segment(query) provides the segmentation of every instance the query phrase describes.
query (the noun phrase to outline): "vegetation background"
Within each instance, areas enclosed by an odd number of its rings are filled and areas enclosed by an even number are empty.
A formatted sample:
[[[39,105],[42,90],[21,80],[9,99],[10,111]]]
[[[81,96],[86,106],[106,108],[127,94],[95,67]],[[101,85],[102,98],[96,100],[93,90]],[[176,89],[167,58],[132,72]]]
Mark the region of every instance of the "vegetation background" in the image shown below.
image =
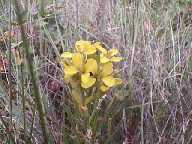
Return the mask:
[[[67,143],[96,143],[100,144],[104,143],[125,144],[188,144],[192,143],[192,60],[192,0],[43,0],[0,0],[0,105],[0,143],[16,143],[20,144],[25,143],[53,143],[58,144]],[[113,47],[118,48],[121,54],[126,59],[118,66],[124,83],[121,88],[113,89],[102,99],[101,108],[101,113],[97,121],[100,125],[96,134],[94,141],[91,141],[91,135],[88,129],[77,127],[77,125],[83,125],[84,120],[79,117],[78,111],[75,111],[74,104],[69,93],[69,89],[63,80],[63,73],[59,63],[59,56],[64,51],[73,51],[75,42],[80,39],[98,41],[104,42],[105,46],[111,48]]]

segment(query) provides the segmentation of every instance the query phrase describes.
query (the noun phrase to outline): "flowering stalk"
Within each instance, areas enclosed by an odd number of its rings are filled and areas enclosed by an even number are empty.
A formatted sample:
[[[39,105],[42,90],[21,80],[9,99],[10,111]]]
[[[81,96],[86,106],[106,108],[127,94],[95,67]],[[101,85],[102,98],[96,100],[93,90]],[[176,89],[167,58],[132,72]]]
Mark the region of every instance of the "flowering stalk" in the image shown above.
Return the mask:
[[[65,52],[61,54],[61,59],[60,63],[63,68],[64,72],[64,79],[66,83],[68,83],[71,89],[71,95],[74,101],[77,105],[78,109],[81,113],[81,117],[85,120],[84,128],[87,129],[88,133],[86,137],[88,141],[94,141],[98,128],[98,118],[100,115],[100,104],[101,104],[100,100],[111,88],[116,86],[122,83],[121,79],[117,77],[114,66],[114,64],[119,62],[123,59],[117,55],[119,54],[118,50],[114,48],[109,50],[105,49],[100,42],[94,42],[81,40],[76,42],[75,47],[75,52],[73,53],[69,52]]]

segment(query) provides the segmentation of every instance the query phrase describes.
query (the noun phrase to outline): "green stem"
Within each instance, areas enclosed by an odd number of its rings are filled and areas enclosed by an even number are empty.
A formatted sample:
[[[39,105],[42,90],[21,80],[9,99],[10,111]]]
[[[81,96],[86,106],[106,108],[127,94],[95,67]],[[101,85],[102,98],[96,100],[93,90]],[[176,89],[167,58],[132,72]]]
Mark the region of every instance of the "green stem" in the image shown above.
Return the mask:
[[[99,115],[100,111],[97,107],[97,106],[96,104],[92,112],[90,117],[89,118],[88,124],[88,128],[91,128],[93,135],[92,141],[93,140],[94,141],[95,140],[95,136],[98,126],[97,120]]]
[[[31,139],[33,132],[34,128],[35,116],[36,110],[35,109],[35,105],[32,109],[32,119],[30,131],[30,134],[29,135]]]
[[[45,9],[44,11],[45,0],[40,0],[40,14],[43,18],[45,15]]]
[[[8,79],[9,83],[8,81],[9,87],[9,96],[10,104],[9,102],[10,106],[10,118],[11,126],[13,126],[12,119],[12,87],[11,72],[11,56],[12,58],[11,51],[11,37],[12,25],[11,27],[12,19],[11,14],[12,6],[11,8],[12,2],[11,0],[9,2],[9,41],[8,48],[9,46],[8,55],[9,60],[8,71]]]
[[[33,63],[31,57],[31,55],[29,49],[29,44],[27,39],[26,36],[23,25],[23,21],[22,17],[17,0],[14,0],[15,4],[16,13],[17,17],[17,21],[20,27],[21,35],[21,37],[23,41],[23,46],[25,50],[27,63],[28,65],[29,72],[31,77],[31,81],[33,86],[33,95],[35,99],[35,104],[36,102],[38,112],[39,114],[40,120],[40,124],[43,132],[44,142],[44,143],[48,144],[48,131],[46,125],[45,113],[44,111],[42,102],[39,90],[39,87],[37,86],[35,73],[34,70]]]
[[[23,114],[23,118],[24,128],[24,140],[27,144],[27,140],[26,137],[27,139],[26,134],[26,118],[25,111],[26,109],[25,104],[26,100],[24,92],[25,88],[24,84],[23,71],[23,65],[22,63],[20,68],[21,76],[21,91],[22,105],[23,109],[22,107]]]

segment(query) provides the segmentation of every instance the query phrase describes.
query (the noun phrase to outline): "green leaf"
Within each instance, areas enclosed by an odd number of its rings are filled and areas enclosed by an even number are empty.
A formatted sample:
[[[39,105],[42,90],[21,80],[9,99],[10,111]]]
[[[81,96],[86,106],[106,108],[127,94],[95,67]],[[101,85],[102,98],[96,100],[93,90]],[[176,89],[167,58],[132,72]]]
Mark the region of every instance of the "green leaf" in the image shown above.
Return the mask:
[[[87,96],[89,97],[85,97],[84,105],[86,105],[90,103],[94,100],[94,97],[92,96]]]
[[[80,107],[83,105],[81,92],[80,93],[77,89],[73,89],[72,92],[72,96],[77,103]]]

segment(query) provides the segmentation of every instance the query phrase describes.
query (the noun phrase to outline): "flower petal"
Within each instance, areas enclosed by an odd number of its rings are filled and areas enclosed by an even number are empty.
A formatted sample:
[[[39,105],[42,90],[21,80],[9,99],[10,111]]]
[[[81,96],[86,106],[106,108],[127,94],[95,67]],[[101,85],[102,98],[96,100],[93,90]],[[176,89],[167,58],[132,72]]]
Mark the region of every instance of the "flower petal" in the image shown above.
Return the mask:
[[[105,63],[102,68],[102,74],[101,72],[102,77],[108,76],[109,75],[113,73],[113,64],[110,62],[106,63]]]
[[[96,48],[98,50],[104,54],[107,54],[107,50],[106,49],[102,47],[100,42],[97,42],[93,44]]]
[[[104,85],[104,84],[100,86],[100,90],[103,92],[107,92],[105,91],[109,90],[109,87]]]
[[[94,76],[97,72],[98,68],[97,61],[95,59],[91,58],[89,59],[88,59],[86,63],[84,69],[85,67],[85,72],[87,73],[91,73],[89,72],[93,73]]]
[[[72,62],[75,67],[79,69],[81,69],[83,65],[83,55],[79,53],[75,53],[72,58]]]
[[[81,79],[82,83],[87,83],[89,81],[90,77],[90,73],[86,73],[81,75]]]
[[[64,68],[70,65],[69,61],[66,60],[68,59],[62,59],[60,62],[60,63]]]
[[[96,53],[96,49],[93,45],[89,45],[87,46],[86,46],[85,50],[85,54],[89,55],[92,54]]]
[[[61,54],[61,58],[72,58],[73,54],[74,53],[67,52],[65,52]]]
[[[109,87],[113,87],[115,84],[115,78],[114,80],[113,76],[109,76],[102,78],[103,83],[107,86]]]
[[[74,75],[78,72],[77,68],[73,66],[67,66],[64,70],[65,75],[73,76]]]
[[[116,55],[120,52],[116,49],[114,48],[108,51],[108,52],[111,57]]]
[[[96,78],[92,78],[90,77],[88,81],[85,83],[81,82],[81,86],[86,89],[89,88],[95,84],[96,80]]]
[[[102,53],[100,56],[100,62],[102,63],[106,63],[110,61],[111,60],[104,55]]]
[[[81,41],[77,41],[75,45],[77,51],[80,52],[85,52],[87,47],[91,45],[91,42],[89,41],[79,40]]]
[[[118,62],[122,61],[122,57],[112,57],[111,60],[113,62]]]

